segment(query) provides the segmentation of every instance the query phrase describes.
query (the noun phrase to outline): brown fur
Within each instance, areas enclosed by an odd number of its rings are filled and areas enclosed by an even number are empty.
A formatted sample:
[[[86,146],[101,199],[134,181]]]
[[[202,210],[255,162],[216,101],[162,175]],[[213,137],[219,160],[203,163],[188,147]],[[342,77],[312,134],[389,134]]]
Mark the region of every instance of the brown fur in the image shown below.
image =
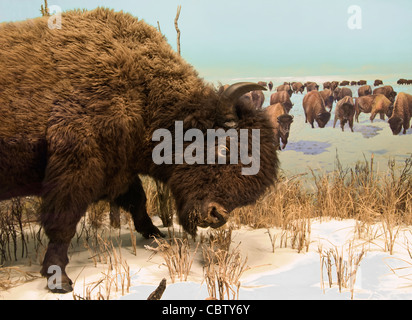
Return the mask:
[[[337,101],[341,100],[343,97],[347,96],[352,97],[352,93],[351,89],[346,87],[341,88],[337,87],[339,88],[334,89],[333,93],[334,97],[334,100]]]
[[[263,111],[223,99],[214,88],[199,78],[197,72],[176,53],[156,29],[128,14],[100,8],[92,11],[70,11],[62,14],[63,29],[49,30],[46,17],[17,23],[0,24],[0,199],[31,194],[42,196],[41,223],[50,241],[43,263],[42,274],[49,277],[48,266],[55,265],[62,267],[63,292],[71,291],[71,281],[64,271],[68,261],[67,250],[77,224],[90,204],[101,199],[106,199],[131,212],[137,231],[148,237],[161,232],[152,223],[145,209],[146,198],[138,174],[148,175],[169,185],[176,200],[179,221],[188,232],[194,235],[197,227],[207,221],[213,227],[213,221],[225,216],[236,207],[253,203],[277,177],[278,162],[271,123]],[[241,176],[242,165],[190,165],[186,164],[156,165],[152,159],[152,150],[158,144],[151,139],[155,129],[164,128],[174,133],[174,125],[177,120],[184,121],[184,129],[197,128],[206,133],[207,129],[225,128],[226,123],[235,122],[237,129],[260,129],[260,171],[254,176]],[[252,138],[249,134],[249,149]]]
[[[281,150],[285,148],[287,144],[290,131],[290,127],[293,120],[293,116],[289,115],[281,103],[277,103],[267,107],[265,110],[268,116],[272,123],[277,143],[280,150],[280,142],[282,142]]]
[[[364,85],[366,86],[361,86],[358,90],[358,96],[361,97],[367,95],[371,95],[372,93],[372,89],[370,85]]]
[[[270,105],[273,105],[277,103],[281,103],[284,107],[287,113],[289,113],[293,106],[293,104],[291,101],[289,94],[285,91],[280,91],[272,94],[270,98]]]
[[[303,107],[305,114],[305,123],[310,123],[313,129],[315,119],[321,129],[324,127],[330,119],[330,112],[326,111],[324,102],[319,92],[315,90],[310,92],[306,94],[303,100]]]
[[[306,81],[305,86],[307,90],[307,92],[310,92],[315,90],[319,90],[319,85],[317,83],[313,82],[307,82]]]
[[[333,127],[335,128],[335,127],[337,120],[339,120],[342,131],[344,131],[344,125],[348,122],[350,128],[353,133],[353,124],[355,112],[354,102],[352,97],[347,96],[343,98],[337,103],[335,110],[335,115]]]
[[[291,86],[292,86],[293,93],[299,93],[297,92],[303,93],[305,87],[304,86],[301,82],[292,82]]]
[[[410,129],[410,123],[412,115],[412,95],[402,92],[401,91],[398,95],[394,104],[393,114],[388,121],[391,129],[394,135],[399,134],[403,126],[403,134],[406,134],[406,130]]]
[[[281,92],[283,91],[287,92],[290,97],[292,96],[293,92],[292,87],[288,84],[284,84],[277,87],[277,92]]]
[[[392,86],[387,85],[387,86],[380,87],[373,90],[373,94],[383,94],[393,103],[395,100],[397,93],[398,92],[395,92]]]
[[[331,111],[333,107],[333,102],[334,100],[332,91],[330,89],[326,89],[324,90],[319,92],[321,95],[324,101],[325,105],[325,107],[329,108],[329,111]]]
[[[379,94],[377,95],[373,95],[363,96],[359,98],[355,99],[355,118],[358,123],[359,121],[359,114],[362,112],[367,113],[371,113],[370,119],[372,123],[376,116],[379,112],[381,120],[384,120],[386,115],[390,117],[393,107],[393,103],[388,100],[383,94]]]

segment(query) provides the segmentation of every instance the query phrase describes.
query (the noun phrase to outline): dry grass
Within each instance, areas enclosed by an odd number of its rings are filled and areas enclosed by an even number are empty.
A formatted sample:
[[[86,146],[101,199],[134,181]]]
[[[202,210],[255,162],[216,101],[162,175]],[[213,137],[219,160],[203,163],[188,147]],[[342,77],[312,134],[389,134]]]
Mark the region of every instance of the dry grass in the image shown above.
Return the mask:
[[[354,297],[354,291],[356,279],[356,275],[361,261],[365,255],[365,252],[363,248],[358,252],[354,252],[354,242],[349,242],[348,246],[344,245],[339,248],[336,246],[332,248],[324,250],[321,245],[318,248],[318,252],[320,256],[320,272],[321,278],[320,282],[322,291],[325,292],[324,281],[324,270],[326,270],[326,274],[328,279],[328,283],[330,288],[332,287],[334,282],[333,279],[336,279],[336,283],[339,289],[339,292],[342,292],[342,288],[346,288],[350,290],[352,300]],[[333,266],[334,268],[336,277],[333,276]]]
[[[169,240],[155,238],[154,240],[157,245],[157,248],[146,246],[147,249],[160,253],[163,258],[168,269],[169,273],[172,283],[174,283],[178,277],[182,281],[186,281],[193,263],[194,258],[196,254],[200,242],[198,242],[192,254],[188,238],[173,238]]]
[[[255,205],[237,209],[232,213],[230,229],[220,229],[209,235],[209,247],[203,250],[205,262],[204,276],[211,296],[217,298],[234,298],[238,289],[240,277],[246,267],[246,262],[236,250],[230,250],[232,229],[245,225],[255,228],[267,228],[273,253],[276,247],[291,247],[300,252],[308,251],[311,240],[311,219],[329,217],[339,219],[353,218],[357,221],[355,232],[358,238],[376,244],[378,239],[385,241],[381,248],[392,255],[403,225],[412,225],[412,156],[401,165],[389,160],[386,170],[377,170],[373,157],[368,161],[364,161],[351,168],[343,168],[337,158],[335,171],[329,172],[316,172],[288,177],[283,176]],[[22,198],[0,203],[0,267],[24,257],[30,263],[35,262],[40,263],[47,244],[43,231],[37,224],[37,209],[40,201],[32,198]],[[124,269],[115,271],[114,262],[120,257],[114,258],[113,245],[107,242],[109,220],[110,204],[103,202],[99,202],[89,208],[87,215],[82,219],[72,245],[86,246],[95,265],[102,263],[107,264],[111,272],[106,272],[101,281],[88,285],[81,298],[93,298],[106,299],[116,290],[127,291],[127,276],[118,276],[128,272],[123,262],[117,262]],[[157,239],[159,251],[165,259],[172,281],[177,279],[186,280],[199,244],[194,248],[190,248],[189,241],[169,228],[170,241]],[[147,195],[147,210],[150,215],[160,215],[165,226],[174,218],[175,208],[170,192],[165,186],[157,184],[150,178],[144,177],[142,181]],[[122,211],[121,225],[130,224],[132,250],[136,254],[136,237],[130,217]],[[281,232],[275,235],[270,233],[269,228],[280,228]],[[330,255],[331,266],[336,264],[334,256]],[[119,273],[116,280],[112,277],[112,271]],[[329,263],[325,252],[325,266]],[[412,257],[412,251],[409,244],[408,249]],[[16,277],[24,281],[25,277]],[[7,285],[14,285],[14,281]]]
[[[214,247],[204,246],[203,249],[203,255],[205,263],[204,272],[204,280],[206,283],[209,295],[209,298],[223,300],[225,299],[232,300],[238,299],[240,286],[240,278],[243,272],[247,270],[247,258],[243,259],[240,253],[239,246],[230,251]]]

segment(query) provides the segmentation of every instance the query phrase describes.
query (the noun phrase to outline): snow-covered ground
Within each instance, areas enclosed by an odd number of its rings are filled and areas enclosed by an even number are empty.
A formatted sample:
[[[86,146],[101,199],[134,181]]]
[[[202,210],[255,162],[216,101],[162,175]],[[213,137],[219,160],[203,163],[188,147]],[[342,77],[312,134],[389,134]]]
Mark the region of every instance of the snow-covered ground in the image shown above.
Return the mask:
[[[312,218],[309,250],[300,253],[294,248],[279,248],[282,230],[275,228],[268,230],[272,236],[276,235],[275,250],[273,250],[267,229],[252,229],[245,227],[233,231],[231,249],[239,248],[242,259],[247,259],[247,269],[240,278],[239,300],[296,299],[333,299],[346,300],[351,299],[351,289],[349,285],[340,292],[337,284],[336,267],[332,258],[332,285],[330,289],[326,266],[321,267],[321,252],[325,253],[330,249],[337,251],[348,264],[352,261],[348,256],[350,245],[354,257],[364,251],[357,270],[352,292],[354,299],[412,299],[412,227],[400,228],[394,243],[393,256],[385,248],[385,236],[381,224],[369,226],[370,233],[364,233],[360,238],[355,220],[336,220],[323,218],[322,220]],[[196,254],[187,281],[171,282],[167,266],[160,254],[146,248],[157,246],[151,241],[137,236],[137,251],[135,256],[131,244],[127,239],[129,230],[124,230],[120,254],[130,267],[131,283],[129,292],[122,296],[120,290],[116,292],[112,288],[111,299],[144,300],[155,290],[162,278],[167,278],[167,285],[162,300],[204,300],[210,296],[203,275],[204,262],[200,248]],[[102,278],[102,274],[107,271],[107,264],[98,263],[96,267],[90,258],[90,251],[78,248],[70,251],[70,262],[67,268],[68,274],[75,281],[75,293],[85,297],[85,290]],[[0,299],[62,299],[73,299],[73,294],[51,294],[46,289],[46,279],[38,278],[0,293]],[[39,264],[30,266],[23,262],[19,265],[22,270],[39,272]],[[157,224],[161,225],[160,220],[155,219]],[[321,285],[321,269],[323,280]]]

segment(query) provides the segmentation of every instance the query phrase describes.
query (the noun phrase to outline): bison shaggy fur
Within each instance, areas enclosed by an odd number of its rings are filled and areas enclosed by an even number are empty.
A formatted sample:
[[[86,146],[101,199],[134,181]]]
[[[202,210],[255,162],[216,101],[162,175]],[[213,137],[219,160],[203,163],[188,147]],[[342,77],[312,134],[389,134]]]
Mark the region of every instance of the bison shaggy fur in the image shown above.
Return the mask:
[[[176,202],[179,222],[188,233],[195,235],[198,226],[218,227],[224,223],[234,208],[255,202],[277,178],[278,161],[272,125],[263,110],[258,110],[240,102],[235,98],[251,90],[257,90],[256,85],[240,85],[230,87],[220,95],[215,88],[199,77],[196,71],[175,52],[159,31],[129,14],[100,8],[91,11],[70,10],[62,14],[63,27],[59,29],[48,29],[48,17],[0,25],[0,200],[16,196],[37,195],[42,197],[40,220],[49,241],[41,272],[43,276],[50,277],[49,267],[56,264],[62,270],[61,292],[72,291],[71,282],[65,271],[68,260],[67,251],[78,222],[90,204],[104,198],[131,213],[136,230],[147,237],[161,233],[154,225],[146,212],[146,198],[139,175],[146,175],[169,185]],[[260,171],[254,175],[241,175],[243,164],[190,164],[185,163],[157,164],[152,160],[152,152],[158,142],[151,140],[156,129],[166,129],[174,136],[176,120],[182,122],[184,131],[194,127],[206,134],[208,129],[260,130]],[[250,133],[248,147],[251,151],[252,137]]]
[[[395,102],[392,115],[388,121],[391,129],[394,135],[398,135],[401,131],[403,126],[403,134],[406,134],[406,132],[410,127],[410,123],[412,115],[412,95],[402,92],[400,92],[397,97]]]
[[[331,113],[325,110],[325,105],[324,101],[322,97],[318,91],[311,91],[304,96],[303,103],[303,107],[305,115],[305,123],[310,123],[313,129],[314,127],[314,122],[315,120],[320,128],[324,128],[327,123],[330,119]]]

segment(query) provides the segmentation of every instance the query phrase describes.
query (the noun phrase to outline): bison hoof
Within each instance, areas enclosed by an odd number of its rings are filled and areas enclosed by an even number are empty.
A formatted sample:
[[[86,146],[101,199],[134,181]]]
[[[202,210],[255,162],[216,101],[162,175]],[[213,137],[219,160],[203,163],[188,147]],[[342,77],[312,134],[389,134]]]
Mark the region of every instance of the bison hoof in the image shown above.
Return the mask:
[[[147,232],[143,232],[142,234],[144,238],[149,239],[155,237],[160,237],[165,238],[166,235],[160,231],[157,227],[153,226],[153,229],[151,231]]]
[[[63,294],[69,293],[73,291],[73,288],[71,284],[67,283],[63,283],[58,287],[57,287],[50,289],[49,287],[49,289],[52,293]]]

